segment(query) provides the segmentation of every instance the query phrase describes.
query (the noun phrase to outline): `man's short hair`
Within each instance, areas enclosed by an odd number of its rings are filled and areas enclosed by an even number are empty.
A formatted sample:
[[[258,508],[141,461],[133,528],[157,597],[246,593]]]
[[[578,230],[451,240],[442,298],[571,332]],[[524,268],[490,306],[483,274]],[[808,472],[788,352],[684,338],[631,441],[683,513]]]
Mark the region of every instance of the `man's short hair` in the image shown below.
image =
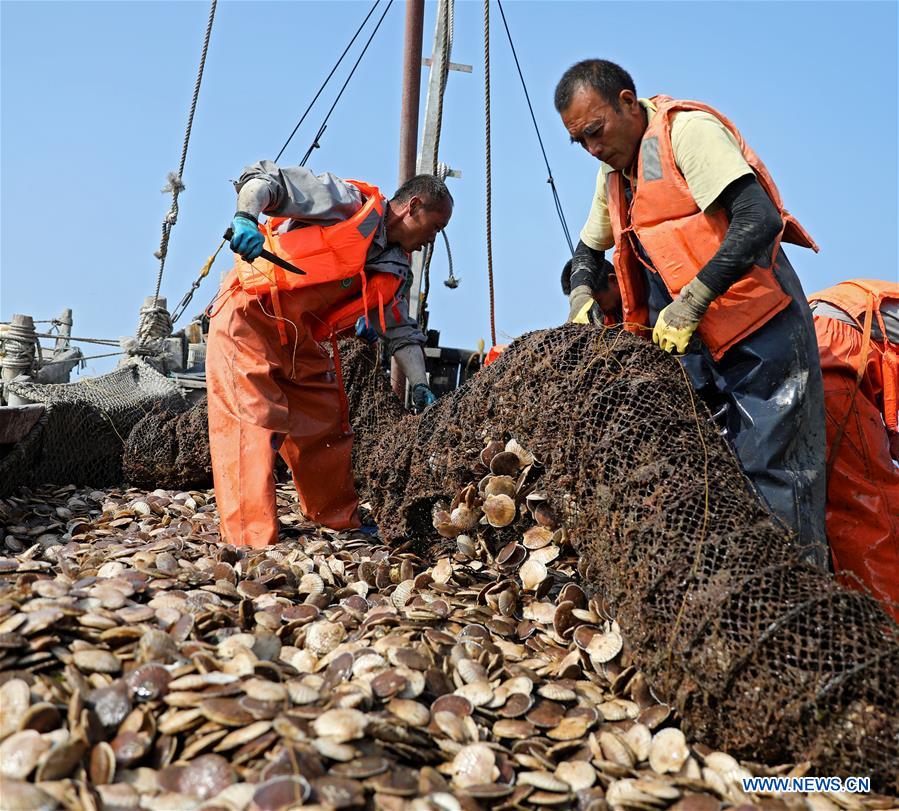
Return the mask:
[[[588,59],[575,64],[566,71],[558,83],[555,91],[554,102],[557,112],[562,113],[570,106],[575,94],[584,87],[592,89],[610,104],[617,113],[620,109],[618,98],[621,91],[627,89],[636,94],[635,84],[629,73],[615,63],[600,59]]]
[[[419,197],[424,203],[426,209],[442,208],[448,206],[452,208],[454,201],[445,183],[435,175],[429,174],[420,174],[411,178],[401,185],[392,198],[392,202],[403,204],[415,196]]]

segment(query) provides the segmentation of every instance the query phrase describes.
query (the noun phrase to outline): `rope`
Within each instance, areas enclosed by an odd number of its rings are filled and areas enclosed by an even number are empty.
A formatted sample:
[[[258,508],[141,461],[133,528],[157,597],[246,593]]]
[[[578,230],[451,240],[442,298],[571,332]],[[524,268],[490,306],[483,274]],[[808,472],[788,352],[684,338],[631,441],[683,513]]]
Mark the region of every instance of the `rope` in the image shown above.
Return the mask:
[[[450,289],[454,289],[458,287],[461,281],[460,277],[455,277],[454,272],[452,255],[448,238],[445,229],[441,233],[444,239],[447,254],[449,269],[448,278],[444,281],[444,285]]]
[[[548,175],[547,182],[551,188],[557,213],[561,223],[566,241],[572,254],[574,249],[566,219],[562,207],[561,202],[536,119],[529,95],[503,8],[501,0],[497,0],[503,23],[522,86],[547,171]]]
[[[382,23],[393,4],[394,0],[389,0],[387,6],[379,19],[355,63],[324,119],[317,133],[300,164],[301,166],[305,166],[314,149],[319,148],[320,144],[319,142],[327,126],[327,122],[343,94]]]
[[[171,230],[177,220],[178,212],[178,196],[185,188],[182,180],[195,111],[197,104],[216,7],[217,0],[211,0],[211,4],[205,34],[187,125],[183,142],[178,172],[168,174],[168,184],[161,192],[172,192],[172,205],[162,224],[162,232],[159,250],[154,254],[160,261],[153,302],[158,301]]]
[[[3,353],[3,367],[15,371],[19,374],[29,374],[33,368],[35,361],[35,354],[40,348],[34,327],[20,324],[10,324],[2,335]]]
[[[151,349],[147,345],[155,341],[166,338],[172,333],[172,318],[166,309],[155,304],[148,304],[140,308],[139,319],[136,338],[145,349]]]
[[[495,296],[492,257],[491,206],[492,179],[491,175],[490,104],[490,67],[489,44],[489,6],[490,0],[484,0],[484,58],[485,80],[485,152],[486,174],[486,232],[487,262],[489,291],[490,325],[492,345],[497,345],[495,319]]]
[[[213,254],[208,257],[190,288],[176,307],[171,317],[172,326],[182,316],[189,305],[194,295],[199,288],[203,280],[208,274],[214,262],[222,248],[227,242],[223,239]]]
[[[78,361],[82,363],[91,360],[117,356],[121,355],[130,354],[126,351],[122,350],[122,351],[107,353],[100,354],[78,358]]]
[[[443,44],[444,58],[438,86],[434,150],[430,172],[444,181],[449,172],[449,167],[438,160],[445,92],[449,73],[454,32],[454,0],[445,0],[443,4],[444,21],[443,34]],[[425,251],[422,268],[423,278],[423,288],[418,313],[419,326],[423,329],[427,315],[427,305],[430,289],[430,266],[434,251],[432,244]],[[451,287],[458,287],[458,282],[452,275],[452,267],[450,263],[450,278],[444,283]],[[449,244],[445,232],[443,232],[449,256]],[[455,284],[447,284],[451,279]]]
[[[334,66],[309,104],[296,125],[273,161],[277,163],[284,152],[332,77],[362,30],[380,2],[380,0],[375,0],[373,5],[357,29],[349,43],[346,47]]]
[[[83,338],[68,336],[61,336],[57,333],[39,333],[35,332],[36,337],[45,338],[57,338],[64,337],[69,341],[89,343],[112,346],[119,346],[119,340],[105,339]]]

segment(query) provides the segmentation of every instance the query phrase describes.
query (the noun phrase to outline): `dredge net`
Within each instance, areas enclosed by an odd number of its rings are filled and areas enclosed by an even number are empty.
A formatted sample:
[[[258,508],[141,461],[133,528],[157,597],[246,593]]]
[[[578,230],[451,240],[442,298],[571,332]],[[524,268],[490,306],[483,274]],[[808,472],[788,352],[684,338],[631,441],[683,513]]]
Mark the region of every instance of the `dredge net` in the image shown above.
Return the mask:
[[[139,420],[128,436],[123,457],[123,471],[126,481],[132,485],[149,489],[159,488],[180,489],[200,489],[212,486],[212,478],[208,431],[208,412],[206,400],[204,399],[191,408],[185,404],[172,408],[159,407]]]
[[[372,351],[356,340],[341,344],[342,366],[355,436],[353,458],[358,493],[368,502],[384,540],[411,540],[426,554],[434,545],[433,512],[487,472],[478,459],[486,441],[515,439],[536,455],[535,478],[521,493],[537,487],[547,498],[543,521],[564,523],[579,556],[582,585],[602,596],[657,695],[676,709],[689,736],[739,757],[771,763],[810,761],[818,775],[870,775],[875,790],[899,791],[899,678],[899,627],[871,597],[839,586],[831,575],[804,563],[792,536],[761,505],[703,404],[695,397],[678,363],[651,345],[615,329],[570,326],[524,335],[490,366],[418,417],[405,415]],[[208,462],[204,404],[186,412],[178,404],[150,415],[131,433],[125,466],[131,480],[184,488]],[[490,532],[498,545],[521,538],[521,521]]]
[[[8,383],[9,389],[27,401],[44,404],[47,410],[40,455],[30,469],[22,469],[19,484],[64,483],[100,486],[122,482],[122,451],[130,431],[139,420],[155,408],[178,408],[185,402],[175,383],[157,372],[139,359],[132,359],[129,363],[105,375],[68,384]]]
[[[9,445],[0,445],[0,498],[10,494],[23,482],[24,472],[29,471],[35,466],[40,456],[42,445],[42,441],[48,420],[48,414],[45,410],[33,427],[20,441]]]
[[[478,458],[486,440],[514,438],[536,455],[541,472],[536,484],[563,520],[579,556],[583,585],[600,593],[617,619],[654,691],[680,712],[687,735],[741,757],[769,762],[811,761],[818,775],[869,775],[880,790],[899,790],[899,628],[872,597],[840,587],[829,574],[804,563],[791,535],[761,505],[704,406],[695,397],[678,363],[646,342],[615,329],[570,326],[526,335],[472,380],[417,417],[403,417],[370,352],[349,348],[344,355],[345,376],[356,438],[354,461],[357,484],[385,538],[433,539],[432,511],[486,472]]]

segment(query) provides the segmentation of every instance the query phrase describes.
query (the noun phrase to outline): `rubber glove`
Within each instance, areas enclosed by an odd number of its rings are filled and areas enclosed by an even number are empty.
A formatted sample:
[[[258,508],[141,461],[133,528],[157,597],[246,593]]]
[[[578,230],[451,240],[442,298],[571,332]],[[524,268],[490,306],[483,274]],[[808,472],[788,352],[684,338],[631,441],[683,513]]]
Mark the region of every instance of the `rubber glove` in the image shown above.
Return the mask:
[[[684,354],[690,341],[702,318],[715,296],[712,290],[696,277],[682,288],[677,298],[660,312],[653,331],[653,342],[665,351],[670,353],[676,350],[677,354]]]
[[[420,383],[414,386],[412,390],[412,400],[413,406],[417,412],[420,412],[437,401],[437,397],[426,384]]]
[[[355,324],[355,332],[356,336],[370,345],[374,344],[377,341],[379,336],[376,330],[371,326],[366,324],[366,321],[364,317],[360,317]]]
[[[582,316],[586,318],[586,314],[595,303],[591,287],[587,285],[579,285],[572,290],[569,296],[569,302],[570,308],[567,320],[568,323],[588,323],[587,320],[580,321],[576,319]]]
[[[595,303],[591,297],[590,301],[585,302],[581,310],[571,321],[571,323],[580,324],[587,324],[591,323],[590,314]]]
[[[230,241],[231,250],[238,254],[246,261],[250,262],[259,257],[264,246],[264,238],[256,223],[244,216],[236,215],[232,221],[233,236]]]

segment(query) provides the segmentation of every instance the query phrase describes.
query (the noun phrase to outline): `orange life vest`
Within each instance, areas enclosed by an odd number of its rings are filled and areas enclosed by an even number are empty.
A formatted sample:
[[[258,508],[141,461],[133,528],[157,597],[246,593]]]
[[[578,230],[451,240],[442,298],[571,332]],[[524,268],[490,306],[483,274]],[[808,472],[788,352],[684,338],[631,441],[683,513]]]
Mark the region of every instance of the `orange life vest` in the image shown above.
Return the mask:
[[[717,117],[734,136],[759,183],[782,215],[783,229],[774,244],[768,265],[756,265],[713,302],[697,328],[702,340],[717,361],[728,350],[788,306],[790,299],[774,277],[773,266],[781,241],[819,250],[812,238],[783,207],[779,191],[764,164],[726,117],[705,104],[659,95],[652,99],[658,110],[650,119],[638,151],[637,180],[630,206],[625,196],[625,179],[619,170],[607,175],[607,203],[616,246],[614,262],[622,298],[624,326],[633,333],[648,335],[647,291],[640,265],[644,263],[636,248],[637,239],[652,262],[651,272],[658,273],[672,297],[697,275],[720,248],[729,224],[724,210],[705,213],[699,209],[676,163],[671,138],[671,120],[678,111],[700,110]]]
[[[317,284],[346,280],[358,275],[361,281],[361,294],[341,303],[325,313],[320,313],[312,334],[317,341],[351,329],[360,316],[368,316],[370,293],[378,303],[381,325],[385,327],[383,312],[385,303],[394,299],[402,284],[402,278],[389,273],[376,273],[369,276],[365,271],[367,254],[384,214],[384,199],[377,187],[357,180],[346,180],[361,192],[366,202],[347,220],[326,226],[309,225],[279,233],[278,229],[289,218],[273,217],[258,226],[265,237],[265,248],[304,271],[305,275],[290,272],[262,258],[249,263],[235,255],[235,265],[224,283],[226,289],[239,287],[251,295],[270,294],[282,343],[287,340],[279,299],[280,292],[290,292]]]
[[[887,299],[899,302],[899,284],[876,280],[855,279],[841,283],[809,296],[810,303],[823,302],[838,308],[853,318],[864,335],[865,357],[856,358],[859,383],[867,387],[873,402],[880,405],[886,426],[893,431],[899,431],[899,347],[888,339],[886,328],[881,311],[881,304]],[[884,341],[871,341],[871,329],[876,318]]]

